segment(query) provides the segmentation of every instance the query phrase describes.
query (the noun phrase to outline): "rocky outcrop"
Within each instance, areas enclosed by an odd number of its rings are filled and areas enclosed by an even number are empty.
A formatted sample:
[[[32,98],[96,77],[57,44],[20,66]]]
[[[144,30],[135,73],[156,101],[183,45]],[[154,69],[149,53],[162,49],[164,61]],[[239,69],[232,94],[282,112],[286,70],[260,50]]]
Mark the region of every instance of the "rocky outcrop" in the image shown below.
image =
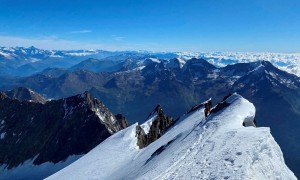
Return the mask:
[[[8,97],[7,96],[4,92],[3,92],[0,91],[0,100],[2,100]]]
[[[128,126],[124,118],[120,121],[98,100],[92,97],[88,91],[81,94],[67,98],[49,101],[44,104],[7,98],[4,93],[0,93],[0,132],[1,136],[0,141],[0,165],[9,169],[16,167],[26,161],[31,159],[34,165],[38,165],[47,162],[57,163],[66,160],[69,156],[85,154],[112,134]]]
[[[137,144],[139,147],[141,149],[147,146],[159,138],[165,133],[166,129],[170,126],[173,121],[172,117],[168,116],[165,115],[160,105],[159,104],[149,116],[147,119],[149,119],[144,123],[147,124],[151,124],[149,131],[150,132],[145,132],[145,129],[143,129],[143,125],[138,125],[136,126]]]
[[[129,126],[128,123],[127,119],[121,114],[119,114],[115,115],[115,116],[118,122],[121,129],[127,128]]]
[[[28,101],[33,102],[40,103],[44,104],[47,100],[41,95],[28,88],[20,87],[14,89],[13,90],[7,91],[5,93],[7,96],[13,99],[16,99],[20,101]]]
[[[128,127],[128,124],[124,116],[124,122],[121,121],[123,120],[118,121],[118,120],[109,110],[102,102],[97,99],[92,97],[90,93],[87,91],[77,96],[75,97],[77,97],[76,101],[83,101],[79,104],[87,104],[92,111],[97,115],[100,121],[107,129],[111,134],[115,133],[124,128]],[[67,107],[70,109],[66,109],[67,114],[76,107],[72,107],[72,106],[74,99],[65,99],[65,104],[63,105]]]

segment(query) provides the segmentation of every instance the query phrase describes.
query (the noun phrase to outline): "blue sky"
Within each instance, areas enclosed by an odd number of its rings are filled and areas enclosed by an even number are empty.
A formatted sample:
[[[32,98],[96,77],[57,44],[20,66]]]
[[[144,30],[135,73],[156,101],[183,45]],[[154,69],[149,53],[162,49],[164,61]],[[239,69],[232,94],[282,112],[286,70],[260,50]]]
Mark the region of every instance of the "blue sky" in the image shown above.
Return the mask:
[[[118,50],[142,50],[165,51],[229,51],[280,52],[300,52],[300,0],[192,0],[188,1],[178,0],[74,0],[54,0],[50,1],[40,0],[0,0],[0,46],[29,46],[33,45],[39,48],[50,49],[95,49]]]

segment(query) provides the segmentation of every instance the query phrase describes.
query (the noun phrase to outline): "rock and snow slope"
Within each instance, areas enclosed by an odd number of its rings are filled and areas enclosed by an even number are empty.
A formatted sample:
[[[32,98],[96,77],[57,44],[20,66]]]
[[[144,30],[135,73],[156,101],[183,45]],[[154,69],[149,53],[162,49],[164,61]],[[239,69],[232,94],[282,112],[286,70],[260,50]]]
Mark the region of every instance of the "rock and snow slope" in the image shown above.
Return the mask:
[[[202,108],[181,117],[162,137],[143,149],[138,149],[136,137],[135,136],[137,123],[128,128],[117,133],[110,137],[87,154],[66,168],[49,177],[48,179],[273,179],[297,179],[294,175],[287,167],[284,162],[282,152],[270,133],[270,129],[264,127],[258,128],[241,126],[244,121],[253,121],[255,114],[255,109],[254,105],[235,93],[226,100],[230,105],[217,113],[211,114],[206,120]]]
[[[44,104],[18,100],[9,98],[5,93],[0,92],[0,180],[5,180],[16,179],[20,180],[29,179],[42,179],[60,170],[73,162],[88,152],[114,133],[127,127],[126,119],[119,114],[116,118],[103,103],[97,99],[92,97],[90,93],[87,92],[63,99],[48,101]],[[17,96],[19,99],[24,97]],[[27,92],[28,90],[20,89]],[[18,95],[21,93],[14,93]]]

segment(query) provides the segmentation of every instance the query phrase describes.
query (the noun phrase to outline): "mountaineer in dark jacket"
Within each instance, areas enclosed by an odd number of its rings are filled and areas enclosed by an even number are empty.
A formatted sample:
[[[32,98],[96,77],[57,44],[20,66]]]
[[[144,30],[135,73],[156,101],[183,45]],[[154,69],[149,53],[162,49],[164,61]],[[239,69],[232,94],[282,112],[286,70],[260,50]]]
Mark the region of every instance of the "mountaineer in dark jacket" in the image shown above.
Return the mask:
[[[208,101],[204,103],[205,110],[204,108],[205,117],[207,117],[211,110],[212,106],[212,104],[211,99],[208,100]]]

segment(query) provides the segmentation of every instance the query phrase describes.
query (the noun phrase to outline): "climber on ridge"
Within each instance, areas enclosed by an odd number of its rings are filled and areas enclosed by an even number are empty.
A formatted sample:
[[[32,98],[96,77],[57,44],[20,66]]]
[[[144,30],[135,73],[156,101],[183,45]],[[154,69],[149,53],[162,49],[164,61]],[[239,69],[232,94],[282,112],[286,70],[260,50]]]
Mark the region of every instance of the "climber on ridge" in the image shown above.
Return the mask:
[[[205,110],[204,108],[205,117],[207,117],[210,112],[212,107],[212,103],[211,98],[209,100],[204,103]]]

